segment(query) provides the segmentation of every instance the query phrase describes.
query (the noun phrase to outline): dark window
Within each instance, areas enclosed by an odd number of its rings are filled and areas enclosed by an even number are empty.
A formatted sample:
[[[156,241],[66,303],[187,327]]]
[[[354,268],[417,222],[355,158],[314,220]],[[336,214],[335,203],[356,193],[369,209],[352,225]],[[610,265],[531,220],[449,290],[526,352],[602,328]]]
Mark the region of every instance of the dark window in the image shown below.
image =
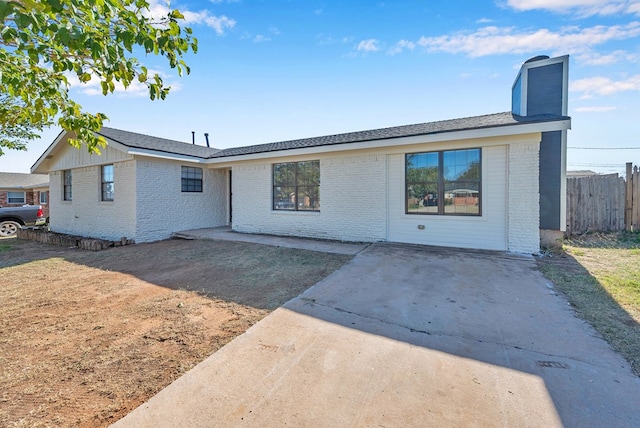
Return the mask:
[[[25,192],[13,192],[9,191],[8,193],[7,191],[7,203],[12,204],[25,204],[26,202],[26,197]]]
[[[319,161],[308,161],[273,164],[273,210],[279,210],[306,211],[320,211],[320,170]]]
[[[203,170],[202,168],[182,166],[181,185],[182,192],[203,192]]]
[[[104,165],[101,169],[101,201],[114,201],[114,170],[113,165]]]
[[[67,170],[63,171],[63,200],[67,201],[71,201],[72,199],[72,171],[70,170]]]
[[[406,154],[405,158],[406,168],[405,176],[406,180],[406,214],[463,215],[481,215],[481,148],[459,150]]]

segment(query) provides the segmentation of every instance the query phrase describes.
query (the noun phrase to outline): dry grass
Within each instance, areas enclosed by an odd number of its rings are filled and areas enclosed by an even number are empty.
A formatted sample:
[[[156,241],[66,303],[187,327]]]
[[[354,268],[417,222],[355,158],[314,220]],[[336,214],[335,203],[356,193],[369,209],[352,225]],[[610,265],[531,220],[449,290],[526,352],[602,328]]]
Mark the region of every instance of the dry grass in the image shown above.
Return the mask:
[[[166,241],[94,252],[64,249],[13,239],[0,239],[0,301],[3,305],[0,317],[0,426],[15,427],[52,426],[107,426],[126,414],[279,306],[345,263],[350,257],[242,243],[202,241]]]
[[[629,361],[635,374],[640,376],[640,233],[619,233],[617,234],[592,234],[566,241],[562,251],[539,259],[538,264],[541,270],[569,300],[579,316],[589,322],[612,346],[618,352]]]

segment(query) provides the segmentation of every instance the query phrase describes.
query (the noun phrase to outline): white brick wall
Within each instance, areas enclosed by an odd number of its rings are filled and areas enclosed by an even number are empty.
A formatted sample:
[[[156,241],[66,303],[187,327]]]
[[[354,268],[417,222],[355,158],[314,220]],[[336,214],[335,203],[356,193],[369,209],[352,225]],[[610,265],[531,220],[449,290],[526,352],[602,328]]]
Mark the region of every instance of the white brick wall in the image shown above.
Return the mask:
[[[222,226],[228,223],[228,208],[226,172],[221,170],[210,170],[203,166],[203,193],[197,193],[181,192],[181,166],[202,166],[185,163],[159,160],[146,160],[142,159],[137,161],[136,185],[138,190],[137,211],[136,242],[147,242],[169,238],[173,232],[190,229]]]
[[[181,193],[181,165],[194,166],[184,163],[154,160],[134,160],[114,163],[114,202],[100,202],[100,165],[72,169],[72,183],[73,201],[62,201],[62,171],[52,172],[50,176],[50,203],[51,229],[56,232],[113,240],[119,240],[122,236],[140,242],[147,242],[169,238],[173,232],[187,229],[222,226],[227,224],[228,212],[226,171],[204,169],[203,193]]]
[[[349,241],[381,241],[386,239],[386,170],[385,155],[373,155],[355,156],[312,156],[294,161],[320,159],[320,212],[302,212],[276,211],[272,210],[272,163],[293,161],[282,157],[267,162],[233,166],[233,229],[241,232],[313,237]]]
[[[508,207],[508,251],[519,253],[536,253],[540,251],[539,224],[539,142],[509,144],[508,191],[509,202]]]
[[[51,230],[56,232],[114,240],[124,237],[135,238],[135,208],[136,204],[135,177],[136,172],[135,161],[114,162],[114,202],[101,202],[101,166],[92,166],[72,169],[72,201],[63,201],[62,178],[62,171],[55,171],[50,174],[50,214]]]
[[[325,154],[301,158],[285,157],[233,165],[233,227],[235,231],[368,242],[385,240],[447,246],[494,249],[522,253],[539,252],[539,209],[538,164],[539,143],[535,142],[535,135],[502,142],[489,141],[487,146],[466,142],[483,149],[482,217],[410,216],[404,213],[404,154],[400,148],[389,154],[373,150],[356,154]],[[55,171],[50,174],[50,190],[51,228],[57,232],[117,240],[123,237],[145,242],[169,238],[174,231],[227,225],[229,216],[228,208],[227,171],[204,168],[203,193],[181,193],[181,166],[197,166],[183,162],[139,158],[114,162],[115,192],[114,202],[100,202],[100,165],[73,168],[73,202],[62,201],[62,171]],[[316,159],[320,160],[320,212],[272,211],[272,163]],[[448,145],[425,145],[424,150],[448,149]],[[406,150],[413,152],[422,150],[418,145]]]
[[[507,250],[506,237],[506,175],[507,149],[505,145],[493,146],[471,145],[465,147],[482,147],[482,183],[481,194],[482,216],[472,216],[416,215],[405,213],[405,154],[394,154],[389,156],[389,183],[390,187],[389,232],[389,241],[439,246],[483,249],[503,251]],[[429,145],[412,148],[411,152],[427,151],[445,149],[451,147],[443,146],[435,148]]]

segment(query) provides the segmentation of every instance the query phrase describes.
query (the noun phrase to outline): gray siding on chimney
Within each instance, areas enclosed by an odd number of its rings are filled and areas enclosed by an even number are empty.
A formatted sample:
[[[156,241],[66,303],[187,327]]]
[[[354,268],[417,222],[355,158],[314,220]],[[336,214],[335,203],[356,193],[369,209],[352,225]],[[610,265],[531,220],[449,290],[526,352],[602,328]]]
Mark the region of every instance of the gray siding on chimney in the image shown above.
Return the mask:
[[[518,115],[522,115],[521,107],[522,95],[521,93],[522,89],[522,77],[520,74],[513,86],[512,91],[512,113]]]
[[[561,230],[560,220],[561,194],[562,146],[562,131],[542,132],[542,140],[540,145],[539,166],[540,215],[540,228],[550,230]]]
[[[527,106],[527,115],[548,114],[553,114],[562,115],[563,77],[563,63],[556,63],[554,64],[528,69]]]

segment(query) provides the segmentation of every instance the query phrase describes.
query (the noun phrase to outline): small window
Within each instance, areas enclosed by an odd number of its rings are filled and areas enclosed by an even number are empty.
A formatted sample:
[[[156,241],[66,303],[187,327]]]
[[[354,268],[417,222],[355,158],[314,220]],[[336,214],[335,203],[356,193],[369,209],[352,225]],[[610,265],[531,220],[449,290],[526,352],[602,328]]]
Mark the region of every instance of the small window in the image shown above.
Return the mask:
[[[279,210],[302,211],[320,211],[320,170],[319,161],[307,161],[273,164],[273,210]]]
[[[7,192],[7,203],[10,204],[25,204],[26,202],[26,196],[25,192]]]
[[[481,216],[481,148],[458,150],[407,154],[405,159],[406,165],[405,177],[406,181],[406,214],[462,215]]]
[[[202,168],[182,166],[181,179],[181,186],[182,192],[203,192],[203,170]]]
[[[71,201],[72,199],[72,171],[70,170],[67,170],[63,171],[63,200],[67,201]]]
[[[114,201],[114,172],[113,165],[105,165],[101,167],[101,201]]]
[[[40,204],[48,204],[48,192],[46,191],[41,191],[39,197]]]

